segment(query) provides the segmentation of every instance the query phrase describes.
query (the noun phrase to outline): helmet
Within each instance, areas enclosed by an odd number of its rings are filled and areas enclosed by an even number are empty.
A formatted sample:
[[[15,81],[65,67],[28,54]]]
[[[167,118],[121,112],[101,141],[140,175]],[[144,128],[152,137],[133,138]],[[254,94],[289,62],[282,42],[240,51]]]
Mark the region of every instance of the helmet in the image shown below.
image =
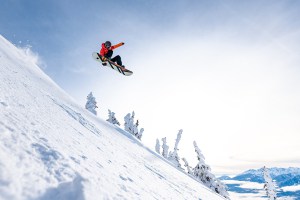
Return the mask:
[[[106,41],[105,43],[105,47],[108,48],[112,47],[111,46],[111,42],[110,41]]]

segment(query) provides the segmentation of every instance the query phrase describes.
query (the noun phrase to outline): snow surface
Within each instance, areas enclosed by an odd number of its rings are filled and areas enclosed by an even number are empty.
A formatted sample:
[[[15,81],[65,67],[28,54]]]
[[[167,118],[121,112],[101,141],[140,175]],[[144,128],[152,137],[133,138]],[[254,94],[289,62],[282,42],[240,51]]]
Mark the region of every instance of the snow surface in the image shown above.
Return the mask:
[[[66,199],[79,200],[110,199],[186,199],[219,200],[223,198],[169,164],[160,156],[146,147],[136,139],[119,127],[111,124],[95,116],[78,104],[46,75],[40,69],[36,64],[37,58],[29,52],[17,48],[0,35],[0,183],[0,199],[13,200],[33,199],[38,200],[59,200]]]

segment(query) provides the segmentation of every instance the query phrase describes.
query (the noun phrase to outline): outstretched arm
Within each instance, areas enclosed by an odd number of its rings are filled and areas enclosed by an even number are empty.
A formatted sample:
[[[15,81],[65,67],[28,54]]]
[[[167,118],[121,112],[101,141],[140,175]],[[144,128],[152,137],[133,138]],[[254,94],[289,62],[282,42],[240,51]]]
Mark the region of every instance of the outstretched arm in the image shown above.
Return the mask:
[[[119,43],[115,45],[112,46],[111,49],[112,50],[117,48],[125,44],[126,43],[122,42],[120,43]]]

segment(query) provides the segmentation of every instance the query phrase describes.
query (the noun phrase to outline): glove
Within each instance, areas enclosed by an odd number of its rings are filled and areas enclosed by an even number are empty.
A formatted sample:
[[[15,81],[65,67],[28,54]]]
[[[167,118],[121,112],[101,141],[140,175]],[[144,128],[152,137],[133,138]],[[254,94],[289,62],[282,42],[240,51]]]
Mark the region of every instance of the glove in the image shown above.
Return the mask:
[[[120,44],[124,45],[126,43],[123,42]]]

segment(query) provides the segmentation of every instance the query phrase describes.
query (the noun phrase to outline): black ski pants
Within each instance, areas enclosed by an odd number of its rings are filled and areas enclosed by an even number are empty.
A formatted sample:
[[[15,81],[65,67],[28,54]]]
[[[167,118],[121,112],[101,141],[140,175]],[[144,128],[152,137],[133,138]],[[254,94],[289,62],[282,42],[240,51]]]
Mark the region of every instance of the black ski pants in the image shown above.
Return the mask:
[[[122,66],[122,61],[120,56],[118,55],[113,58],[111,58],[113,54],[113,51],[111,50],[109,50],[107,54],[106,53],[105,57],[111,59],[111,61],[115,62],[119,65]]]

